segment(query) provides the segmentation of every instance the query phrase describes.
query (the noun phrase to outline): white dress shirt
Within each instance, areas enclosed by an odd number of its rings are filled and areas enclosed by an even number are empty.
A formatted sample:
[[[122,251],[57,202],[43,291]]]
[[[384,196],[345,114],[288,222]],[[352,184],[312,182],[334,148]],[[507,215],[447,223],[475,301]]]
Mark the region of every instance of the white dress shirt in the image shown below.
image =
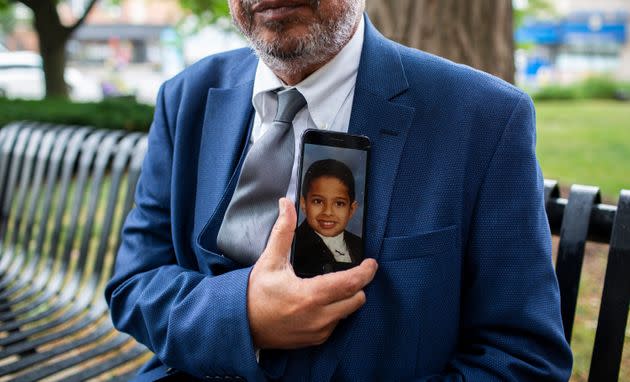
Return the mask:
[[[293,124],[295,139],[295,155],[290,183],[286,195],[291,200],[295,202],[295,196],[297,189],[297,177],[301,145],[301,135],[306,129],[311,128],[347,133],[351,114],[354,91],[364,37],[364,21],[362,17],[360,23],[352,38],[346,45],[332,60],[295,86],[307,101],[307,107],[299,112],[294,119]],[[250,145],[255,143],[271,126],[277,109],[277,100],[271,91],[286,86],[271,70],[265,63],[259,60],[255,77],[252,100],[256,112],[250,141]]]

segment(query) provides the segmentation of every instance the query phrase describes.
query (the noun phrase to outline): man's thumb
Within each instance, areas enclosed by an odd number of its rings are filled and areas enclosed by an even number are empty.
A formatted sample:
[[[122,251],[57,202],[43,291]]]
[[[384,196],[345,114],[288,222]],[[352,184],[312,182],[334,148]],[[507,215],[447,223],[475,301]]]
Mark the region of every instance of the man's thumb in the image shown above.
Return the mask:
[[[271,231],[269,239],[265,250],[263,254],[267,260],[275,264],[284,266],[287,263],[295,230],[297,217],[295,208],[289,199],[284,198],[279,199],[279,215]]]

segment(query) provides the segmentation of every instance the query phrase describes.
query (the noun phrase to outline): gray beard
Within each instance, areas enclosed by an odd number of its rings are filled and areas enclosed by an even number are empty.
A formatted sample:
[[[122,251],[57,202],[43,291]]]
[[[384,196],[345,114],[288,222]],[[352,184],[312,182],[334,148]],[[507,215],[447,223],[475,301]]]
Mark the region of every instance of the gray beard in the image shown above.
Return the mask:
[[[243,0],[243,19],[248,20],[250,25],[240,26],[233,14],[234,23],[247,39],[257,55],[272,71],[290,75],[298,74],[311,67],[321,65],[333,58],[345,45],[351,38],[354,31],[356,22],[362,11],[362,2],[357,2],[353,0],[336,0],[338,1],[350,1],[349,9],[337,20],[323,20],[317,23],[309,24],[307,35],[300,39],[288,38],[269,42],[262,40],[253,28],[253,15],[249,11],[255,0]],[[311,0],[313,8],[319,7],[319,0]],[[281,31],[284,25],[271,25],[271,27]],[[290,49],[283,49],[283,45],[288,42]]]

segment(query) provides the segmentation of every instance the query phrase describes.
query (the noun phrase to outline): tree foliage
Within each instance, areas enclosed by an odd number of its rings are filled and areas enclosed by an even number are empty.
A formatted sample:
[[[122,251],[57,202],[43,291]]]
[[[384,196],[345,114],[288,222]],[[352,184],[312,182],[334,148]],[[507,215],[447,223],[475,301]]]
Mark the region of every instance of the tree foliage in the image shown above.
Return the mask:
[[[201,24],[208,24],[216,22],[220,18],[229,16],[228,0],[179,0],[182,7],[189,10],[194,14],[199,17]]]

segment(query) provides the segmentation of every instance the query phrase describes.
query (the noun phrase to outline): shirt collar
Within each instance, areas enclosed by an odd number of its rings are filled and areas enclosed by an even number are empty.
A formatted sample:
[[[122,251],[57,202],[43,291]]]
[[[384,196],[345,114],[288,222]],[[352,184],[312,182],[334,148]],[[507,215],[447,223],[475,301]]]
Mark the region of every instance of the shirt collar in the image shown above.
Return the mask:
[[[365,29],[365,23],[362,16],[358,27],[350,41],[344,47],[332,60],[295,86],[307,100],[308,110],[313,121],[318,128],[328,128],[332,123],[350,92],[354,89],[363,45]],[[285,86],[282,82],[265,63],[259,60],[256,72],[252,100],[254,108],[260,115],[263,111],[264,93]]]
[[[255,80],[253,90],[252,102],[257,114],[262,116],[265,110],[264,105],[265,99],[264,95],[269,92],[278,88],[286,86],[282,82],[262,60],[259,60],[255,76]]]
[[[344,238],[344,232],[343,231],[339,234],[337,236],[331,237],[324,236],[316,231],[315,232],[323,241],[326,245],[331,251],[338,250],[342,253],[346,253],[347,249]]]

